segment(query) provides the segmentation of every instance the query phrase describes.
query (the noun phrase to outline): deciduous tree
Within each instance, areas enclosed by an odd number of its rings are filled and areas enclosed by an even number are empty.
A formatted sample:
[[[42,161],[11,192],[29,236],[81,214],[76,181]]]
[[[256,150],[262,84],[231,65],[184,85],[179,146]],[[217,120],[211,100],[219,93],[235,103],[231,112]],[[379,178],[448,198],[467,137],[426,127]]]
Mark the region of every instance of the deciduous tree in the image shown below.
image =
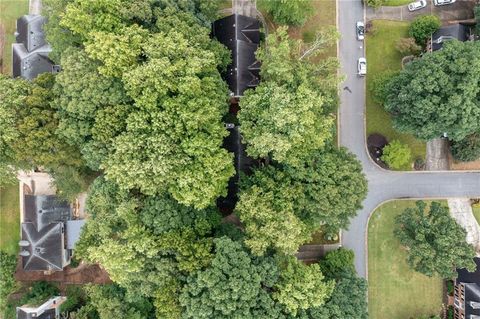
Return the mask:
[[[381,159],[391,168],[396,169],[408,169],[408,166],[411,162],[411,151],[408,145],[403,144],[397,140],[393,140],[388,144],[384,147],[383,152]]]
[[[297,26],[302,26],[310,16],[312,16],[314,12],[313,6],[311,0],[260,0],[259,3],[259,7],[264,10],[268,13],[272,15],[274,21],[279,24]]]
[[[480,94],[480,44],[473,41],[462,42],[456,41],[447,41],[441,50],[424,55],[421,59],[414,60],[410,63],[395,77],[388,81],[387,94],[385,108],[393,115],[394,127],[402,132],[414,134],[418,138],[426,140],[439,137],[446,133],[451,140],[459,141],[471,134],[480,130],[480,105],[478,101]]]
[[[408,263],[415,270],[428,276],[439,275],[443,278],[451,278],[456,276],[456,268],[466,268],[473,272],[476,266],[473,260],[475,253],[473,246],[466,243],[466,232],[449,214],[448,207],[443,206],[437,202],[432,202],[429,208],[425,202],[418,201],[415,208],[408,208],[396,218],[397,227],[395,231],[395,235],[408,250]]]

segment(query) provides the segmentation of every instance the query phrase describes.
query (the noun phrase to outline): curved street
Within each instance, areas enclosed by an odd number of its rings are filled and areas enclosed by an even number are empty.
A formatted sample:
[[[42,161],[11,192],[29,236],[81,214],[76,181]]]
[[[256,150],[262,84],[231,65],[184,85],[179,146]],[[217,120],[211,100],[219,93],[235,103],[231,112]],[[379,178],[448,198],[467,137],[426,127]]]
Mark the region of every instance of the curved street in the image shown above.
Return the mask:
[[[356,40],[355,29],[355,21],[364,21],[364,9],[361,0],[338,0],[338,27],[341,37],[339,44],[339,57],[341,65],[341,74],[346,77],[340,88],[339,129],[339,140],[341,145],[346,147],[357,156],[363,165],[363,169],[369,183],[369,192],[362,208],[351,222],[349,229],[342,233],[342,243],[344,247],[354,250],[356,268],[360,276],[367,278],[367,252],[366,239],[369,215],[382,203],[391,199],[422,198],[475,197],[480,197],[480,172],[465,172],[457,171],[435,172],[394,172],[381,169],[370,159],[366,149],[365,126],[365,79],[357,76],[357,61],[359,57],[364,56],[364,48],[362,42]]]

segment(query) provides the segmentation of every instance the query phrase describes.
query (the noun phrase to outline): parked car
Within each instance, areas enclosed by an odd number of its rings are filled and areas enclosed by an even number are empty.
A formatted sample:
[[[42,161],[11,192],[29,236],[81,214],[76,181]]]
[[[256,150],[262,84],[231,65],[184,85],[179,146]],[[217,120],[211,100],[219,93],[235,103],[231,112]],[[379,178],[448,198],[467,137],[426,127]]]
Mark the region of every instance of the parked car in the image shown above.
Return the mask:
[[[356,29],[357,39],[361,41],[364,40],[365,28],[365,26],[363,22],[359,21],[356,24]],[[421,0],[423,1],[425,0]]]
[[[455,3],[456,0],[435,0],[433,1],[435,6],[438,6],[451,4]]]
[[[409,4],[408,5],[408,10],[412,12],[413,11],[419,10],[426,7],[427,5],[427,4],[426,0],[418,0],[420,1],[413,2]]]
[[[365,76],[367,71],[367,67],[366,60],[364,57],[362,57],[358,59],[358,75],[363,76]]]

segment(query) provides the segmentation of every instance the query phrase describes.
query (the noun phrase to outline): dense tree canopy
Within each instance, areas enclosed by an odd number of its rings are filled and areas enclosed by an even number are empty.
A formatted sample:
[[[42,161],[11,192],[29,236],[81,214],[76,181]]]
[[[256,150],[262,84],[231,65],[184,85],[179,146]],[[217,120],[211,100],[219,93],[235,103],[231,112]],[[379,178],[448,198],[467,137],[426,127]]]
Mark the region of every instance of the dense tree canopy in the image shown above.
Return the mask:
[[[268,13],[272,15],[274,21],[277,23],[286,25],[299,26],[303,25],[306,21],[314,12],[311,0],[260,0],[258,4],[260,8],[264,10]]]
[[[462,140],[457,142],[453,142],[451,146],[452,155],[456,160],[465,161],[472,161],[480,159],[480,132],[472,134],[466,137]]]
[[[391,79],[388,84],[385,108],[393,115],[394,127],[403,132],[413,134],[417,137],[425,140],[439,137],[445,132],[451,140],[458,141],[480,130],[480,106],[478,102],[480,95],[480,44],[473,41],[462,42],[456,41],[446,41],[441,50],[428,54],[408,64],[405,69]]]
[[[301,59],[302,46],[300,42],[289,39],[286,29],[280,28],[277,32],[269,35],[266,40],[266,49],[258,49],[257,56],[262,63],[262,83],[254,90],[247,90],[244,97],[240,101],[239,120],[241,124],[240,129],[247,145],[247,153],[253,157],[271,157],[276,161],[293,165],[300,165],[303,159],[312,151],[323,147],[332,136],[334,123],[334,118],[329,113],[333,100],[331,89],[336,83],[335,78],[330,78],[324,74],[332,71],[332,64],[315,64],[307,59]],[[334,37],[325,40],[324,47],[333,41]]]
[[[409,35],[415,39],[416,43],[423,46],[427,40],[441,25],[441,21],[437,16],[433,15],[423,15],[419,16],[413,20],[409,27]]]
[[[349,153],[344,149],[331,149],[324,151],[318,151],[312,154],[310,159],[301,167],[293,167],[285,166],[277,167],[269,166],[256,170],[252,176],[245,180],[238,205],[236,209],[245,227],[247,237],[246,243],[256,254],[262,254],[270,247],[288,254],[296,252],[298,246],[309,239],[310,234],[325,224],[329,232],[333,233],[340,229],[348,226],[349,219],[355,215],[366,195],[367,189],[367,184],[359,162]]]
[[[444,278],[451,278],[456,276],[456,268],[466,268],[472,271],[476,268],[474,260],[475,254],[474,247],[466,243],[466,232],[449,214],[448,207],[443,206],[437,202],[432,202],[429,208],[425,202],[418,201],[415,208],[408,208],[396,218],[397,227],[395,233],[401,244],[408,248],[408,261],[411,267],[417,271],[429,276],[438,274]]]

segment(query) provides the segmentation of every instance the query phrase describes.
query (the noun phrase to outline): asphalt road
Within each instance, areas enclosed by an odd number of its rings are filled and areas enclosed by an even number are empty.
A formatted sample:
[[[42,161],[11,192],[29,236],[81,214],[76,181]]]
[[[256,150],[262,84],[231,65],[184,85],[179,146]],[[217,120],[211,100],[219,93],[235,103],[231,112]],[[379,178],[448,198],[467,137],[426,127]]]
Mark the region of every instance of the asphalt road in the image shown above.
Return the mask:
[[[356,258],[355,265],[360,276],[367,278],[367,266],[366,233],[370,214],[382,203],[391,199],[422,198],[475,197],[480,197],[480,172],[394,172],[383,170],[373,163],[366,151],[365,126],[365,79],[357,75],[357,59],[364,55],[363,43],[356,40],[355,29],[355,22],[364,20],[364,12],[361,0],[338,0],[338,26],[341,36],[339,43],[339,57],[341,64],[341,74],[345,77],[345,81],[341,84],[339,118],[339,140],[341,145],[346,147],[357,156],[361,162],[369,183],[369,193],[363,204],[363,208],[351,222],[350,228],[342,233],[342,243],[344,247],[354,250]]]

